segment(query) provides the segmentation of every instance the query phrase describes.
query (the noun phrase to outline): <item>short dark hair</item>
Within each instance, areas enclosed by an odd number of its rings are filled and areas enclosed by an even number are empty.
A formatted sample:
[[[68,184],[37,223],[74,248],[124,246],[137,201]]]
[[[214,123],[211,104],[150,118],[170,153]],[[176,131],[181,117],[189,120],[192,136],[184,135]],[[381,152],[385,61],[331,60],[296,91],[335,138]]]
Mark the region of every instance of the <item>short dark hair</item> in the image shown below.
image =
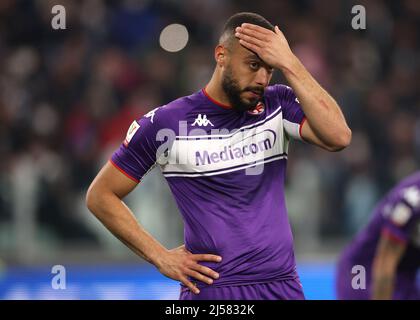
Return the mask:
[[[266,19],[262,16],[258,14],[250,12],[241,12],[235,14],[229,18],[225,24],[221,35],[218,43],[224,43],[229,46],[232,40],[236,38],[234,36],[235,32],[235,28],[239,26],[243,23],[249,23],[257,25],[263,27],[272,31],[274,31],[274,26]]]

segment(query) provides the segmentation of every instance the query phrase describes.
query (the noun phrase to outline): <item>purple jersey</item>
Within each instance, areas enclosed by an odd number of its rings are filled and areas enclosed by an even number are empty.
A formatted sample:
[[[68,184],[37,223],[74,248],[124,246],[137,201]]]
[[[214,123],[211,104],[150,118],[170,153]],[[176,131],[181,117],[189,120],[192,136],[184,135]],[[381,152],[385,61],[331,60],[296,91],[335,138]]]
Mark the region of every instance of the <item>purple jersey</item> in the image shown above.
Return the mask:
[[[300,129],[305,117],[296,97],[291,88],[283,85],[274,85],[266,88],[263,101],[252,111],[239,112],[216,102],[207,95],[205,89],[155,109],[133,123],[128,132],[126,140],[114,154],[111,160],[120,170],[137,182],[155,166],[159,166],[169,185],[183,218],[184,224],[184,237],[186,248],[193,253],[210,253],[220,255],[223,259],[222,263],[200,262],[220,273],[220,278],[211,286],[220,286],[256,283],[297,278],[292,235],[288,220],[284,194],[284,184],[289,142],[291,138],[300,139]],[[199,288],[207,284],[198,282]]]
[[[377,206],[369,223],[356,237],[343,253],[339,261],[337,287],[339,298],[346,299],[369,299],[371,279],[372,264],[379,240],[382,233],[395,241],[407,244],[407,248],[398,266],[394,297],[396,299],[420,299],[419,291],[416,286],[416,276],[420,263],[420,171],[405,179],[387,194]],[[352,268],[356,265],[364,266],[366,271],[366,290],[351,289]]]

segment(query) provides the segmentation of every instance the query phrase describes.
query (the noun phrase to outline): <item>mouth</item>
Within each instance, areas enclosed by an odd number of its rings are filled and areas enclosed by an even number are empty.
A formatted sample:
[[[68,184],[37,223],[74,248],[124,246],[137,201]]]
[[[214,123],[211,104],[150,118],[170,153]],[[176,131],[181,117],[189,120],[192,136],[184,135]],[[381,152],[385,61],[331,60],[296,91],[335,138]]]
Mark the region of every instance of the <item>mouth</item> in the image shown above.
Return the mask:
[[[246,93],[248,93],[251,97],[256,98],[261,98],[262,94],[262,92],[257,90],[247,90]]]

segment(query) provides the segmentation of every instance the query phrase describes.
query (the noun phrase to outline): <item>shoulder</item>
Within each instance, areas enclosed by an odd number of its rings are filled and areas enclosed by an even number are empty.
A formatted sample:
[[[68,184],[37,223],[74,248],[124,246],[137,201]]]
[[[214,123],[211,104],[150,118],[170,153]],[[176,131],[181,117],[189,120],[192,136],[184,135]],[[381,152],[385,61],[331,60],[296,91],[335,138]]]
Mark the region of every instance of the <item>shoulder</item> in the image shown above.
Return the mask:
[[[154,127],[155,129],[176,127],[178,126],[178,122],[186,118],[186,115],[192,111],[195,108],[202,102],[198,93],[195,93],[190,95],[181,97],[166,104],[157,107],[151,110],[145,114],[137,120],[140,123],[149,127]]]
[[[291,107],[299,105],[299,102],[292,88],[286,85],[282,84],[276,84],[267,87],[265,91],[265,96],[268,101],[270,105],[278,106],[279,105],[284,109],[288,109]]]
[[[392,222],[397,225],[403,226],[409,221],[414,219],[418,219],[420,215],[420,176],[418,173],[417,176],[411,176],[403,180],[403,181],[390,191],[389,195],[386,198],[386,205],[389,209],[389,217]]]
[[[286,85],[282,84],[273,84],[275,85],[268,86],[266,89],[266,95],[273,98],[283,99],[287,98],[291,98],[293,96],[295,99],[295,96],[292,88]]]
[[[299,102],[292,88],[284,84],[276,84],[267,88],[268,90],[269,88],[269,94],[270,94],[275,97],[281,102]]]
[[[305,116],[299,101],[294,92],[292,88],[286,85],[282,84],[276,84],[266,88],[266,101],[269,109],[271,108],[273,113],[280,107],[283,114],[283,118],[293,122],[297,124],[301,124]]]
[[[166,104],[158,107],[145,114],[144,117],[149,118],[153,117],[153,121],[156,122],[156,125],[164,127],[170,127],[174,124],[178,125],[178,121],[184,120],[189,113],[198,106],[202,103],[202,98],[198,92],[197,92],[190,95],[181,97]]]
[[[408,204],[415,209],[420,209],[420,172],[417,172],[401,181],[391,192],[395,198],[404,201]]]

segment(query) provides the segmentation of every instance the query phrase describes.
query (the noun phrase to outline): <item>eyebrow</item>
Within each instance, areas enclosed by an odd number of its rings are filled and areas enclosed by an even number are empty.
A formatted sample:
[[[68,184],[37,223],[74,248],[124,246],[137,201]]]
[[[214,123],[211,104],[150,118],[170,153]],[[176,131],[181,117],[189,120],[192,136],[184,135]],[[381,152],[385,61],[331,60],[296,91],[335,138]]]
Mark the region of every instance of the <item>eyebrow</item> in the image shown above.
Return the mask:
[[[253,53],[249,53],[248,55],[247,53],[246,59],[256,59],[262,61],[263,61],[259,56]]]
[[[273,67],[267,64],[257,55],[253,53],[249,53],[245,58],[246,60],[251,59],[255,59],[268,66],[269,68],[274,69]]]

